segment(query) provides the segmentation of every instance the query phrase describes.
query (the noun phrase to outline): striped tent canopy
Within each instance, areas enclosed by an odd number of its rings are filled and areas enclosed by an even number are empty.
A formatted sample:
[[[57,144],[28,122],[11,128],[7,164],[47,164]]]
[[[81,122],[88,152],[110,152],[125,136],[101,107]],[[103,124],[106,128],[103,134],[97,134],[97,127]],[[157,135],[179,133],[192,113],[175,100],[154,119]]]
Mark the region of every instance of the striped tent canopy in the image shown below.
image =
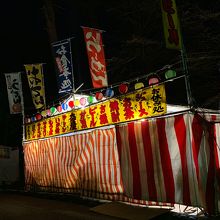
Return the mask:
[[[109,127],[74,133],[68,135],[39,140],[24,142],[25,178],[27,190],[36,185],[41,189],[49,189],[55,191],[79,192],[82,195],[102,199],[119,200],[139,203],[149,205],[169,205],[176,203],[193,206],[202,207],[209,213],[214,213],[219,212],[220,208],[218,206],[219,200],[220,172],[219,148],[220,140],[220,126],[217,114],[205,113],[192,113],[187,111],[178,114],[132,122]]]

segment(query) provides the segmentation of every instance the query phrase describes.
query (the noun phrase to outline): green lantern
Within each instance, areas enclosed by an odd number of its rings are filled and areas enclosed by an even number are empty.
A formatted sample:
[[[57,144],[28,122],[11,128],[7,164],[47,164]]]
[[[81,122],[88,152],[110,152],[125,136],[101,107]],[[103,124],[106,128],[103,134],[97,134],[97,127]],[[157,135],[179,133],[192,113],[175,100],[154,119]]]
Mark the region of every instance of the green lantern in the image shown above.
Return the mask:
[[[167,70],[165,73],[165,78],[168,79],[176,77],[176,71],[169,69],[171,70]]]
[[[51,107],[50,110],[53,115],[57,110],[56,107]]]
[[[93,103],[93,96],[89,96],[87,99],[88,103],[91,104]]]

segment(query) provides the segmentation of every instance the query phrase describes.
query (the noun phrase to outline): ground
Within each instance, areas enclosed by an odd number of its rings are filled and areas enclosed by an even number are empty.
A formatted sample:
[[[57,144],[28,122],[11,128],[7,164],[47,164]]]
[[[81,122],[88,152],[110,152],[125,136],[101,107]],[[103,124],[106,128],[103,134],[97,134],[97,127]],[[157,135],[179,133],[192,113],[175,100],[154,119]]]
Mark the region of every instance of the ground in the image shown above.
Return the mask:
[[[102,219],[111,220],[122,219],[118,218],[100,214],[91,211],[90,208],[101,204],[95,201],[85,200],[80,199],[71,197],[61,196],[46,194],[35,194],[16,192],[0,192],[0,219],[6,220],[15,219],[20,219],[24,220],[29,219],[34,220],[45,219],[49,220],[51,219],[55,220],[60,219],[64,220],[73,219]],[[179,220],[190,219],[197,219],[197,216],[191,216],[187,214],[182,214],[174,213],[170,213],[154,218],[154,220],[166,219],[170,220],[181,219]],[[205,216],[201,219],[206,220],[210,219],[215,220],[220,219],[219,217],[209,217]]]

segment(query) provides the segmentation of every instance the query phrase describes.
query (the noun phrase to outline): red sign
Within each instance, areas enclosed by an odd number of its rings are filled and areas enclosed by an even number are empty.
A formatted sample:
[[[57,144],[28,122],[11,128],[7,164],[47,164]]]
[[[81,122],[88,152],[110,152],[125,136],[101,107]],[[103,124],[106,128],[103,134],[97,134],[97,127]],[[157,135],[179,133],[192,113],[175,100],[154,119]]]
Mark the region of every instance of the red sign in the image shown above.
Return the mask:
[[[102,41],[101,31],[99,30],[94,29],[85,27],[83,27],[85,42],[86,42],[87,54],[88,54],[89,66],[92,79],[93,87],[96,88],[100,88],[108,86],[106,68],[104,52]]]

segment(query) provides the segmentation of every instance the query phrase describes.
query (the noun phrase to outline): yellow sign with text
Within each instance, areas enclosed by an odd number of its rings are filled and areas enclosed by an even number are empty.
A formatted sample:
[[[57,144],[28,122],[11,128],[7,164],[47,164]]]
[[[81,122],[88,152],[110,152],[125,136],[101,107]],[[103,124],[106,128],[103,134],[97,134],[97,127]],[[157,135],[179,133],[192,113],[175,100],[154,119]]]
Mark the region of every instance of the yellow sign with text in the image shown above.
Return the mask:
[[[175,0],[161,0],[161,6],[163,22],[164,34],[165,35],[166,47],[170,49],[174,49],[181,50],[182,48],[182,41],[180,28],[176,5]]]
[[[155,86],[151,88],[142,89],[131,94],[121,96],[118,98],[113,98],[87,107],[83,109],[73,110],[59,115],[44,119],[40,121],[25,125],[26,136],[26,140],[31,140],[64,134],[76,131],[95,128],[98,127],[141,119],[149,117],[161,115],[166,113],[166,101],[165,88],[163,84],[159,86]]]

